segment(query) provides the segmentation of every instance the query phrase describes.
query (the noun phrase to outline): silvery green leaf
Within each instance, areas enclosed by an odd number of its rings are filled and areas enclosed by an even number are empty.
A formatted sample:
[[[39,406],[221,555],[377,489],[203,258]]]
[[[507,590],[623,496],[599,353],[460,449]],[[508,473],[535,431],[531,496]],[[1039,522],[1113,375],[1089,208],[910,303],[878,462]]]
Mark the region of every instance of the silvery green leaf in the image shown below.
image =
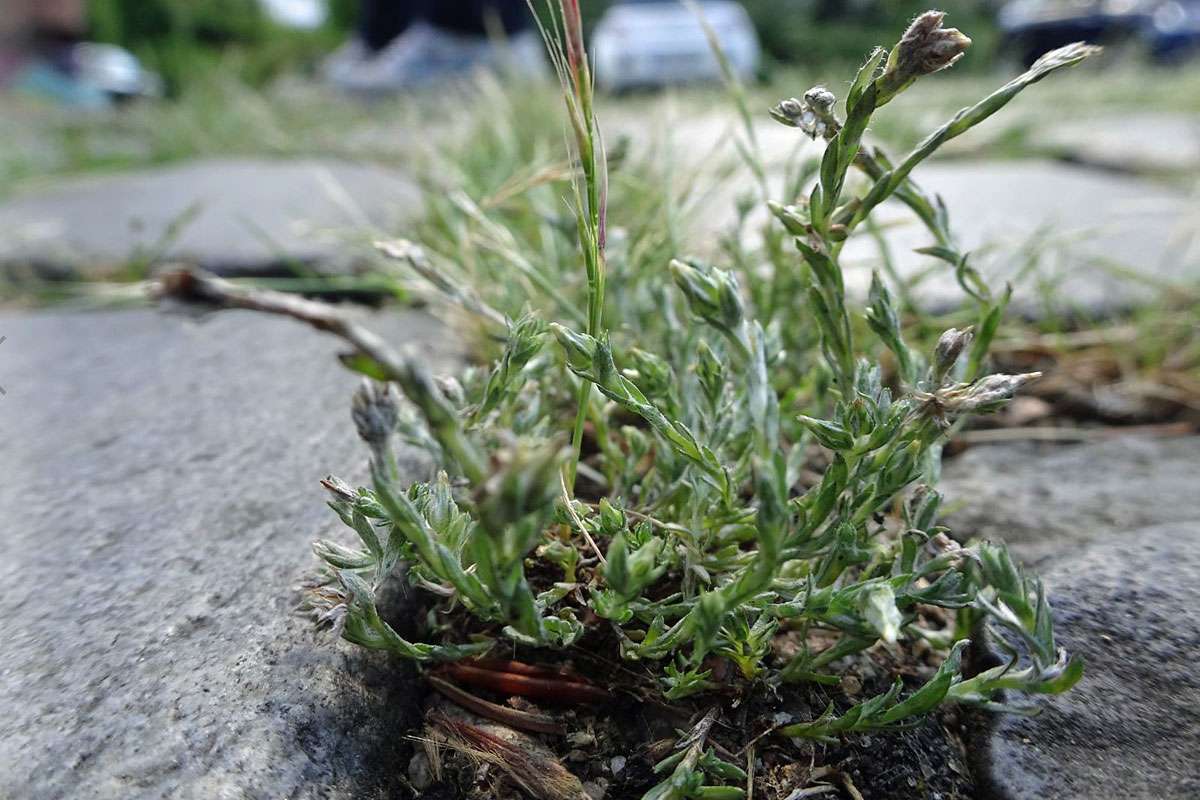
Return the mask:
[[[864,617],[878,633],[881,639],[889,644],[896,643],[903,620],[899,610],[896,605],[896,598],[892,588],[889,584],[885,583],[866,593],[862,601]]]

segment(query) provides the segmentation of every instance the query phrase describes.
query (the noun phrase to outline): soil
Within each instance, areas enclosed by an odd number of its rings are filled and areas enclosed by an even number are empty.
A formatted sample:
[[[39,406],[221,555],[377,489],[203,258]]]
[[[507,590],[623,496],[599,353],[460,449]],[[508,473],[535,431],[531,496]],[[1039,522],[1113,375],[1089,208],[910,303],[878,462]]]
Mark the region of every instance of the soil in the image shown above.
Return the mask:
[[[745,766],[744,748],[754,740],[754,798],[785,800],[801,789],[829,784],[837,790],[821,796],[871,800],[974,800],[976,795],[957,717],[952,711],[934,715],[907,730],[848,736],[831,745],[770,735],[759,737],[773,726],[776,713],[788,713],[800,720],[820,711],[815,691],[803,687],[787,689],[778,699],[760,696],[750,703],[752,714],[727,709],[710,738],[724,759]],[[653,773],[653,765],[670,753],[681,731],[690,728],[689,723],[660,709],[625,697],[602,712],[583,708],[564,714],[570,732],[567,736],[541,735],[537,736],[589,790],[602,789],[605,800],[637,800],[664,777]],[[523,796],[514,785],[492,769],[480,780],[479,763],[459,754],[441,752],[443,780],[428,787],[422,798],[511,798]],[[844,709],[852,703],[840,690],[834,704]],[[886,691],[885,682],[869,690]]]
[[[901,675],[908,692],[920,686],[936,669],[937,654],[901,659],[881,646],[843,662],[841,683],[833,686],[806,684],[770,687],[761,682],[746,682],[723,662],[713,661],[714,677],[724,673],[722,690],[667,705],[645,667],[629,662],[616,664],[593,654],[617,651],[595,633],[574,648],[560,664],[546,664],[544,652],[514,650],[497,656],[574,673],[612,691],[612,699],[601,706],[563,705],[506,696],[473,686],[467,688],[477,697],[499,705],[552,716],[564,725],[566,734],[528,733],[521,737],[544,746],[581,782],[593,800],[637,800],[665,776],[654,774],[653,765],[671,753],[679,739],[718,701],[722,711],[707,741],[721,757],[748,770],[747,752],[753,747],[755,800],[787,800],[800,790],[823,786],[831,787],[816,797],[861,800],[978,800],[964,741],[965,724],[976,724],[948,708],[902,730],[844,736],[834,743],[787,739],[770,731],[780,725],[815,718],[832,702],[839,713],[868,697],[887,691],[893,675]],[[527,796],[499,769],[446,747],[436,749],[440,780],[418,775],[428,766],[406,762],[415,795],[428,800],[512,800]],[[427,763],[424,747],[440,733],[428,724],[451,702],[430,691],[425,707],[425,726],[399,733],[410,745],[402,757]]]

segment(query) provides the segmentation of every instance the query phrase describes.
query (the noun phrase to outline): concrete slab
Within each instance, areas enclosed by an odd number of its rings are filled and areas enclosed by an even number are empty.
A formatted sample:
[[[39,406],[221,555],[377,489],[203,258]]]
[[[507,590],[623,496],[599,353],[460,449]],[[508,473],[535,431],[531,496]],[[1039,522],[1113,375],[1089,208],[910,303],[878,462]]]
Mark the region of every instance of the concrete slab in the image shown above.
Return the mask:
[[[124,271],[132,261],[184,260],[226,275],[281,274],[299,265],[334,273],[353,269],[368,250],[364,246],[373,229],[392,231],[418,207],[419,195],[413,183],[402,173],[382,167],[334,161],[224,158],[199,160],[158,169],[67,179],[42,189],[23,192],[0,205],[0,267],[12,275],[31,270],[47,276],[99,278]]]
[[[331,471],[359,484],[366,479],[365,452],[350,421],[349,398],[358,380],[333,358],[341,344],[287,320],[230,311],[197,323],[148,311],[0,314],[0,379],[8,393],[0,399],[0,603],[5,610],[3,663],[0,667],[0,796],[16,798],[353,798],[401,796],[411,745],[404,737],[420,707],[410,666],[333,640],[296,612],[297,584],[317,568],[308,543],[321,535],[344,541],[344,528],[327,507],[318,480]],[[393,341],[419,347],[435,368],[450,369],[453,338],[427,316],[412,314],[373,319],[370,324]],[[416,478],[429,466],[404,450],[400,462]],[[392,619],[404,631],[412,620]]]

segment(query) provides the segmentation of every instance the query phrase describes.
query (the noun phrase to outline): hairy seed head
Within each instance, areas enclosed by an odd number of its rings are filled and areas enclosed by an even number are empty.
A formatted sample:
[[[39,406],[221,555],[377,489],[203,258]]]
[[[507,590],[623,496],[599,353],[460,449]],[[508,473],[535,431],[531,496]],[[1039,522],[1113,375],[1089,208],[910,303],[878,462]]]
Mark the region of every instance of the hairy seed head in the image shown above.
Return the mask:
[[[964,388],[950,391],[945,394],[943,401],[947,410],[954,413],[987,412],[995,410],[1008,401],[1025,385],[1041,377],[1041,372],[1015,375],[995,374],[987,376]]]
[[[938,11],[928,11],[915,18],[889,56],[887,71],[905,81],[945,69],[957,61],[971,44],[971,39],[955,28],[945,28],[942,24],[946,13]]]

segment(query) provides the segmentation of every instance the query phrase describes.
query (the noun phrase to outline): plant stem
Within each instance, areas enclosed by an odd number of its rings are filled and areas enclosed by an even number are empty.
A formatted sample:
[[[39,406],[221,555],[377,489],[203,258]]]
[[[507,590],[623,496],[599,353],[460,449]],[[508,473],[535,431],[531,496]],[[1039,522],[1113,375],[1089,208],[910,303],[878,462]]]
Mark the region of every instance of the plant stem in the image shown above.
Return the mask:
[[[565,52],[556,41],[547,40],[563,91],[569,117],[575,135],[576,153],[583,177],[582,188],[576,182],[577,226],[588,284],[587,301],[587,334],[597,339],[602,338],[605,277],[604,254],[606,235],[607,176],[602,138],[599,133],[593,109],[593,83],[583,37],[578,0],[560,0],[559,8],[565,41]],[[569,496],[573,494],[575,477],[581,455],[583,434],[590,404],[592,383],[584,378],[578,393],[577,410],[572,436],[573,457],[565,466],[565,481]]]

